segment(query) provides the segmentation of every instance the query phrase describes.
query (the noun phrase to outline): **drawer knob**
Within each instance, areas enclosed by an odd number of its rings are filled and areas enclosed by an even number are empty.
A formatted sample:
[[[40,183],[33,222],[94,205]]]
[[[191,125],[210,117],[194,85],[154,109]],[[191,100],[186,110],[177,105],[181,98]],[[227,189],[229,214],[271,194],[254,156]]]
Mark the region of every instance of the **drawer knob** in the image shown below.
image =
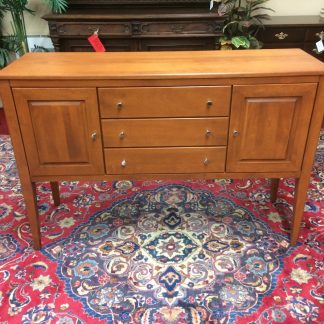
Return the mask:
[[[127,163],[127,161],[126,160],[122,160],[121,162],[121,166],[124,167],[126,167]]]
[[[121,131],[119,134],[119,138],[122,139],[124,139],[126,135],[124,131]]]
[[[210,137],[212,135],[212,131],[208,129],[206,131],[206,137]]]
[[[234,130],[233,132],[233,136],[236,137],[239,135],[239,131],[238,130]]]
[[[211,108],[212,104],[213,106],[213,101],[212,100],[208,100],[207,103],[207,107],[210,108]]]
[[[120,110],[123,108],[123,103],[122,102],[118,102],[116,105],[117,109]]]
[[[207,157],[206,157],[203,162],[203,163],[206,167],[209,163],[209,161]]]
[[[279,40],[283,40],[288,37],[288,34],[284,33],[285,32],[281,32],[277,34],[275,34],[275,37],[279,39]]]
[[[92,142],[93,140],[94,142],[97,138],[97,133],[95,132],[94,131],[91,135]]]

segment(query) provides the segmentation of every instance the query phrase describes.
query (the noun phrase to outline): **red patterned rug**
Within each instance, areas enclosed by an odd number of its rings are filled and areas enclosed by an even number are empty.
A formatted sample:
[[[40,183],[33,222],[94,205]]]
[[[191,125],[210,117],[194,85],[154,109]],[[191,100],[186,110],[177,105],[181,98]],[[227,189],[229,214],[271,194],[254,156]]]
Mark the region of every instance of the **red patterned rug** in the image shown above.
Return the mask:
[[[40,252],[33,251],[30,232],[9,136],[0,136],[0,323],[154,323],[158,324],[221,323],[324,323],[324,248],[324,133],[316,156],[299,244],[295,247],[289,247],[288,230],[290,225],[294,183],[292,179],[281,180],[277,202],[273,204],[269,202],[270,184],[266,179],[242,180],[134,181],[98,182],[61,182],[60,187],[62,204],[56,209],[53,205],[49,185],[41,182],[37,188],[43,248]]]

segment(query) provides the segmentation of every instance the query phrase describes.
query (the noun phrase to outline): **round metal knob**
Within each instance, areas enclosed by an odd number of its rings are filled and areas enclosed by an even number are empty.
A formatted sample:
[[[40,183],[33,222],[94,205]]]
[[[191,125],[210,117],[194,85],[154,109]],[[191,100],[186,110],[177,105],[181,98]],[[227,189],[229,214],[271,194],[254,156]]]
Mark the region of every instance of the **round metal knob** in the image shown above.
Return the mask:
[[[211,131],[207,129],[206,132],[206,137],[208,137],[212,135],[212,131]]]
[[[116,105],[117,109],[119,110],[123,108],[123,103],[122,102],[118,102]]]
[[[91,138],[94,142],[97,138],[97,133],[95,132],[94,131],[91,135]]]
[[[209,161],[207,157],[206,157],[203,162],[203,164],[207,166],[209,163]]]
[[[121,131],[119,134],[119,138],[122,139],[124,139],[126,135],[124,131]]]
[[[238,130],[234,130],[233,132],[233,136],[236,137],[239,135],[239,131]]]
[[[124,167],[126,167],[127,163],[126,160],[122,160],[121,162],[121,166]]]
[[[210,100],[208,100],[207,103],[207,107],[210,108],[211,108],[211,107],[213,104],[214,103]]]

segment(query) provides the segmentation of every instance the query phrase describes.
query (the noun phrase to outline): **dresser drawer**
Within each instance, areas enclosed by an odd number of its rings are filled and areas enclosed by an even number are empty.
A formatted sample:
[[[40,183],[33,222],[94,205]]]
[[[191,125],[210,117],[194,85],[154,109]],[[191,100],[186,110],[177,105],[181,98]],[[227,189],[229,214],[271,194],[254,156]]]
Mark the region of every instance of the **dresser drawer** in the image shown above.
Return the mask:
[[[276,27],[266,26],[266,30],[260,31],[260,40],[265,43],[295,43],[302,42],[304,41],[306,29],[303,27]]]
[[[89,36],[97,30],[101,36],[124,35],[131,35],[131,24],[126,22],[106,23],[95,23],[91,22],[77,23],[72,23],[66,22],[68,23],[59,23],[55,25],[51,24],[52,32],[54,27],[58,34],[63,35],[68,35],[75,36],[82,35]]]
[[[308,28],[306,34],[305,41],[308,42],[314,42],[314,43],[318,41],[322,38],[324,38],[324,26],[320,27],[319,25],[318,27]],[[315,48],[315,45],[314,46]]]
[[[171,35],[178,34],[187,34],[191,35],[202,34],[206,35],[208,34],[215,35],[215,33],[220,34],[222,30],[222,22],[215,23],[214,21],[201,21],[193,22],[183,21],[179,21],[172,23],[168,22],[147,22],[142,24],[141,33],[144,35],[158,35],[156,34],[164,35],[173,34]]]
[[[125,119],[121,120],[115,119],[110,119],[102,120],[102,130],[104,145],[106,147],[141,147],[164,146],[206,146],[227,145],[228,121],[228,117],[219,117],[217,118],[188,118],[178,119],[174,118],[166,119]]]
[[[318,53],[316,49],[316,46],[314,42],[310,43],[305,43],[304,48],[304,50],[318,59],[322,61],[324,61],[324,52]]]
[[[212,86],[208,87],[154,87],[122,88],[103,88],[99,89],[99,97],[101,116],[103,118],[130,118],[153,117],[180,117],[219,116],[228,116],[229,110],[231,91],[231,86]]]
[[[165,173],[189,173],[212,172],[223,172],[225,168],[225,163],[226,147],[189,147],[187,148],[179,147],[173,148],[131,148],[125,149],[121,148],[104,149],[105,156],[106,172],[109,174],[130,174]]]

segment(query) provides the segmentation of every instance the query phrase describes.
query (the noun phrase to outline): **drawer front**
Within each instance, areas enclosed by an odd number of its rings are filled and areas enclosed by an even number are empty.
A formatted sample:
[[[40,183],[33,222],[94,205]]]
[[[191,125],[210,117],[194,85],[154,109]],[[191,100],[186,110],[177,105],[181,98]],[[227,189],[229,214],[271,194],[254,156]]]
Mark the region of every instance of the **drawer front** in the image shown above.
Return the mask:
[[[307,29],[305,41],[308,42],[315,42],[319,41],[322,37],[324,40],[324,23],[323,26],[321,26],[310,28]],[[315,48],[315,45],[314,46]]]
[[[229,112],[231,86],[223,86],[215,87],[211,86],[209,87],[158,87],[146,88],[142,87],[136,88],[103,88],[99,89],[99,97],[101,116],[103,118],[130,118],[153,117],[173,117],[228,116]]]
[[[120,148],[104,149],[105,156],[106,172],[109,174],[124,174],[177,173],[184,173],[223,172],[225,168],[225,163],[226,147],[211,147],[191,148],[176,147],[174,148],[130,148],[126,149]]]
[[[142,26],[141,31],[143,35],[163,35],[186,34],[193,35],[200,34],[204,34],[217,35],[221,34],[222,28],[222,24],[211,21],[188,22],[184,21],[185,22],[172,22],[151,22],[143,23]]]
[[[101,41],[107,51],[112,52],[117,52],[115,51],[121,52],[136,51],[138,47],[136,39],[122,38],[117,38],[101,37]],[[86,37],[82,38],[74,38],[61,38],[60,47],[61,51],[68,52],[94,52],[94,49],[88,41]]]
[[[303,49],[304,45],[304,43],[292,43],[282,42],[280,43],[264,43],[262,48],[267,49],[271,49],[288,48],[299,48]]]
[[[219,43],[217,37],[213,36],[204,36],[200,37],[192,36],[184,37],[153,37],[141,38],[139,44],[141,51],[182,51],[205,50],[211,50],[218,49]]]
[[[108,35],[108,36],[115,35],[131,35],[131,26],[128,22],[105,23],[98,23],[86,22],[84,23],[58,23],[56,26],[56,30],[59,35],[70,35],[74,36],[81,35],[89,36],[98,30],[99,31],[99,35],[103,36]]]
[[[304,50],[318,59],[322,61],[324,61],[324,52],[318,53],[316,49],[316,46],[314,42],[310,43],[305,43],[304,48]]]
[[[295,43],[302,42],[304,41],[306,29],[303,27],[290,28],[284,27],[274,27],[266,26],[266,29],[260,32],[259,38],[265,43]]]
[[[173,119],[131,119],[115,120],[117,119],[102,120],[102,128],[104,147],[143,147],[166,146],[206,146],[227,145],[228,122],[228,118],[223,117],[217,118],[195,118]]]

